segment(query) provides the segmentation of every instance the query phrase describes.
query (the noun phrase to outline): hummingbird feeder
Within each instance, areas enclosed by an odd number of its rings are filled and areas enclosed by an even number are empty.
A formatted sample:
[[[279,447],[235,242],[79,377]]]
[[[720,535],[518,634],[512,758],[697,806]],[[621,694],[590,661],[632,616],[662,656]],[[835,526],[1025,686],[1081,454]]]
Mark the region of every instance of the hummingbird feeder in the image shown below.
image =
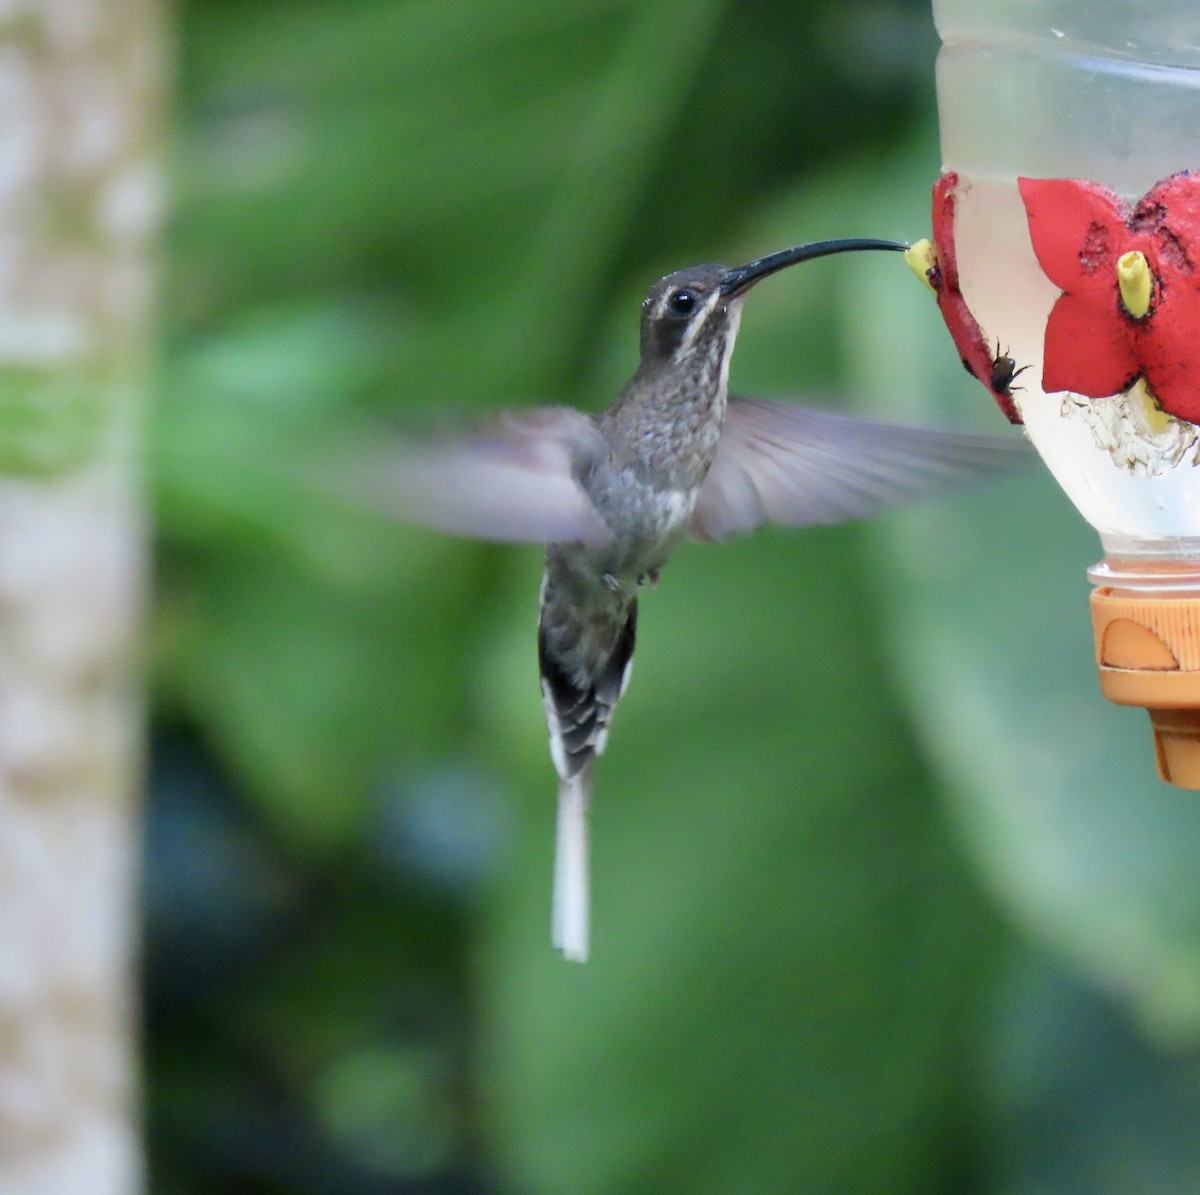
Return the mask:
[[[1102,691],[1110,700],[1150,711],[1160,777],[1183,788],[1200,789],[1200,169],[1200,61],[1200,7],[1195,0],[1107,0],[934,0],[942,46],[937,63],[943,174],[933,189],[932,240],[912,246],[908,262],[932,290],[960,357],[1012,422],[1021,424],[1062,488],[1099,535],[1105,556],[1089,570],[1096,655]]]

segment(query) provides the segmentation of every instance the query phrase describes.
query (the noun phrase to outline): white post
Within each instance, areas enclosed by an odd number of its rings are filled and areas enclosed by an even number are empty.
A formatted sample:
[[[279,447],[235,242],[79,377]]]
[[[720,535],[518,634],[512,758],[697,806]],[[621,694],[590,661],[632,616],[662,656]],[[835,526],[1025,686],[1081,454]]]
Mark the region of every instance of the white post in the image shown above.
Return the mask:
[[[142,711],[136,645],[144,583],[145,527],[136,472],[136,434],[147,361],[152,272],[149,252],[162,209],[157,154],[165,44],[157,0],[0,0],[0,1190],[7,1195],[129,1195],[142,1189],[131,975],[135,951],[136,799],[140,769]]]

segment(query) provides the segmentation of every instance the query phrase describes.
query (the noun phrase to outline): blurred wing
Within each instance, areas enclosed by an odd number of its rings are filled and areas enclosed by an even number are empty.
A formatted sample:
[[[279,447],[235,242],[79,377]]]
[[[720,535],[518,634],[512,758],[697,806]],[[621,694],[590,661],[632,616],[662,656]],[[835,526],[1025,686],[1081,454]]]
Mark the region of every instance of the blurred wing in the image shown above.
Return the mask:
[[[771,523],[793,526],[832,524],[871,517],[889,508],[949,490],[974,479],[1010,470],[1032,457],[1023,439],[984,436],[889,425],[835,414],[796,404],[731,397],[716,457],[701,490],[690,529],[694,538],[718,540]]]
[[[355,464],[352,477],[341,477],[336,488],[366,501],[368,505],[403,521],[459,536],[509,542],[565,542],[604,543],[610,532],[578,480],[606,448],[595,422],[584,413],[567,408],[538,408],[505,413],[495,423],[455,438],[424,443],[406,441],[372,446]]]

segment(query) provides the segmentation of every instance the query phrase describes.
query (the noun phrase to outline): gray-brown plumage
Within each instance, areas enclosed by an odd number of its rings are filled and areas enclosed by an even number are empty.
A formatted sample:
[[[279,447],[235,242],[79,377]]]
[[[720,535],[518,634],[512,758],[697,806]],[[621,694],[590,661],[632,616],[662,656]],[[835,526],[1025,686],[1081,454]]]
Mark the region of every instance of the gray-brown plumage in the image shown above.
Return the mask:
[[[671,274],[653,285],[642,306],[640,365],[614,404],[597,419],[564,407],[507,413],[489,429],[439,445],[407,446],[376,481],[383,501],[403,518],[452,533],[506,541],[547,543],[537,648],[552,756],[560,780],[552,939],[568,958],[583,960],[588,953],[587,811],[594,760],[603,750],[614,710],[628,682],[636,635],[638,589],[651,583],[684,537],[717,541],[771,522],[792,526],[835,523],[864,517],[1016,463],[1024,442],[892,426],[840,416],[793,404],[727,396],[727,378],[744,296],[753,283],[783,267],[829,253],[905,246],[879,241],[836,241],[796,247],[736,269],[706,264]]]

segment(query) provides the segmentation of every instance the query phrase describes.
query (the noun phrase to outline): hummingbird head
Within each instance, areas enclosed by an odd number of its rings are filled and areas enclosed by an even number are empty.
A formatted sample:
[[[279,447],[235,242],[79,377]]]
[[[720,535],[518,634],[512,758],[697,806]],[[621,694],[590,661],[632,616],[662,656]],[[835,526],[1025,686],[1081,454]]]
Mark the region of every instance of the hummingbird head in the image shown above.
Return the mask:
[[[883,249],[904,252],[908,246],[888,241],[861,239],[815,242],[790,248],[733,269],[714,264],[705,264],[674,272],[654,283],[643,303],[641,327],[641,368],[702,366],[705,362],[728,361],[738,329],[742,302],[749,289],[761,279],[785,267],[818,257],[849,251]]]

